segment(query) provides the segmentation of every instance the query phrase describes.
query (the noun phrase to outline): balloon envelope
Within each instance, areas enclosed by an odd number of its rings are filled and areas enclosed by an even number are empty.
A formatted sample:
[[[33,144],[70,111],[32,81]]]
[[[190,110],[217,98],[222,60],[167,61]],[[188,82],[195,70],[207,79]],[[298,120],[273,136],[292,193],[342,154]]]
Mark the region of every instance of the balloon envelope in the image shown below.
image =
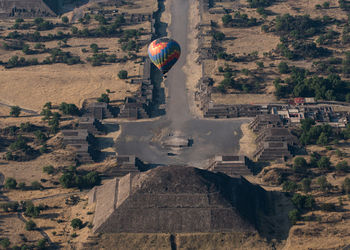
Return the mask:
[[[175,40],[167,38],[161,38],[153,41],[151,43],[148,48],[148,52],[150,59],[160,71],[164,74],[166,74],[177,61],[179,58],[181,53],[181,49],[180,46]]]

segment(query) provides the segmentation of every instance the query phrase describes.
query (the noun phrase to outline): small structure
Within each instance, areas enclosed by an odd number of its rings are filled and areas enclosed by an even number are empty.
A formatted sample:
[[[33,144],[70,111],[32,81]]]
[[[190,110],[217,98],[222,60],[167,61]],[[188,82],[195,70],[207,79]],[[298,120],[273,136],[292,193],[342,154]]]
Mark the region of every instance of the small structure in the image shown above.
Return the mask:
[[[91,155],[89,144],[86,142],[87,143],[79,144],[69,144],[68,147],[72,149],[75,153],[76,159],[77,160],[81,163],[87,164],[91,163],[95,163],[94,162]]]
[[[101,133],[103,129],[103,125],[100,121],[96,119],[91,116],[85,116],[79,118],[78,129],[85,129],[91,134],[97,134]]]
[[[288,128],[278,127],[267,127],[263,129],[262,129],[258,135],[255,141],[258,145],[259,144],[263,142],[274,142],[272,141],[286,142],[291,145],[297,143],[297,139],[291,134]]]
[[[154,87],[151,81],[151,65],[149,59],[145,59],[144,66],[142,71],[142,75],[141,79],[132,79],[132,84],[142,84],[139,90],[133,97],[129,97],[125,98],[124,104],[120,108],[119,118],[125,118],[133,120],[147,118],[151,117],[150,116],[153,103],[153,95]]]
[[[116,166],[113,167],[106,171],[105,174],[106,175],[110,177],[120,177],[125,176],[125,175],[130,173],[131,174],[140,173],[139,166],[142,164],[140,160],[134,155],[117,155],[116,158],[116,162],[117,162]]]
[[[76,158],[80,163],[92,163],[93,161],[92,156],[94,155],[93,150],[89,145],[89,134],[87,130],[88,129],[79,129],[77,130],[62,130],[63,138],[63,144],[67,146],[75,152]]]
[[[251,171],[248,168],[246,164],[246,157],[242,155],[216,155],[211,161],[210,165],[208,169],[209,170],[215,172],[220,172],[225,174],[231,177],[235,177],[242,176],[251,175]]]
[[[262,142],[258,147],[258,148],[254,154],[254,157],[259,161],[272,161],[274,160],[285,161],[285,159],[291,157],[291,156],[287,142]]]
[[[149,117],[145,109],[146,109],[146,104],[142,104],[144,103],[138,101],[134,98],[127,97],[125,100],[124,104],[121,107],[120,112],[118,117],[121,118],[125,118],[129,119],[134,120],[141,118],[147,118]]]
[[[265,114],[263,115],[257,115],[254,120],[250,123],[248,127],[254,132],[258,132],[264,128],[267,127],[279,127],[283,125],[283,121],[281,119],[279,115],[269,114]]]
[[[112,118],[113,116],[109,109],[108,104],[104,102],[92,102],[94,103],[89,103],[86,108],[86,112],[85,116],[90,116],[98,120],[101,120],[107,118]]]
[[[76,130],[62,130],[63,137],[63,141],[64,145],[75,144],[82,144],[87,143],[88,137],[88,131],[85,129],[78,129]]]

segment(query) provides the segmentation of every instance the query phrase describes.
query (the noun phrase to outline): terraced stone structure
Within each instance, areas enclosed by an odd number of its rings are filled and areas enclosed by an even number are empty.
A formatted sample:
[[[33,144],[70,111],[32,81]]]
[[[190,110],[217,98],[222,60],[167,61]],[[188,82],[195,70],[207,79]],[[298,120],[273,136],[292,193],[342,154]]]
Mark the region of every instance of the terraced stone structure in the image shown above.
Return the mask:
[[[226,175],[190,167],[173,166],[155,168],[148,171],[133,175],[128,174],[120,179],[116,178],[111,180],[100,187],[96,187],[89,192],[89,204],[96,203],[96,209],[93,224],[93,232],[98,233],[118,233],[122,232],[145,233],[176,232],[255,232],[263,224],[261,218],[267,215],[273,208],[270,194],[260,187],[252,184],[243,178],[231,178]]]
[[[31,18],[29,17],[48,16],[56,16],[61,5],[63,1],[61,0],[0,0],[0,18],[7,18],[24,17]]]

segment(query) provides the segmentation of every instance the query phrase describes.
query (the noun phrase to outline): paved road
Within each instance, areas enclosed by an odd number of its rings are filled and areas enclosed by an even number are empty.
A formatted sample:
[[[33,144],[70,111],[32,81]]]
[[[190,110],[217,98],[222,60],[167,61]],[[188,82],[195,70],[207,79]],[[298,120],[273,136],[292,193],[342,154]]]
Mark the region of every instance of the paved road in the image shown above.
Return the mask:
[[[248,122],[248,119],[212,120],[195,118],[190,112],[186,88],[186,76],[181,69],[186,62],[186,58],[188,38],[188,18],[189,0],[173,0],[171,9],[172,15],[172,21],[169,27],[173,38],[178,41],[182,49],[182,55],[179,61],[169,73],[166,82],[169,92],[169,97],[166,101],[167,104],[166,115],[157,121],[149,122],[132,122],[121,124],[122,132],[116,143],[116,151],[120,154],[134,154],[142,160],[154,164],[184,164],[199,167],[205,167],[209,158],[217,154],[228,154],[237,153],[239,149],[239,140],[241,137],[241,132],[240,127],[242,123]],[[177,155],[168,155],[169,150],[163,147],[162,144],[173,133],[180,133],[182,137],[194,139],[192,147],[180,150]]]

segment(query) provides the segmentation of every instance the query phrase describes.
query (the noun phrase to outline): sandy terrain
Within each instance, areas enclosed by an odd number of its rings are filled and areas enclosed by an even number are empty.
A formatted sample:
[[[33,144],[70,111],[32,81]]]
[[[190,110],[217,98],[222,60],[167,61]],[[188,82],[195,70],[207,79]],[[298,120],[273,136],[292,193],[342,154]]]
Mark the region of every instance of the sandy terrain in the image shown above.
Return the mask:
[[[67,42],[68,47],[60,48],[66,52],[70,52],[75,56],[79,56],[85,64],[75,65],[70,66],[63,64],[44,65],[10,69],[6,69],[0,67],[1,74],[0,85],[0,103],[11,105],[17,105],[24,108],[40,111],[42,107],[46,102],[50,101],[54,104],[58,104],[62,102],[74,103],[80,107],[84,99],[98,97],[108,89],[112,90],[110,96],[111,100],[122,100],[127,96],[129,96],[139,88],[139,84],[133,85],[127,84],[128,81],[120,80],[117,75],[120,70],[127,70],[129,78],[139,77],[142,69],[139,64],[134,61],[128,61],[125,63],[116,63],[95,67],[85,60],[93,55],[89,45],[95,43],[101,48],[98,52],[103,52],[109,54],[116,54],[118,59],[128,56],[128,52],[121,51],[121,46],[118,42],[119,38],[70,38]],[[117,9],[119,13],[151,13],[157,9],[157,2],[153,0],[146,1],[134,1]],[[25,55],[21,50],[13,51],[6,51],[0,48],[0,60],[6,61],[13,56],[29,58],[37,58],[39,62],[49,55],[49,53],[29,55]],[[151,26],[150,22],[144,22],[140,24],[124,26],[123,29],[138,29],[143,28],[146,32],[151,30]],[[90,24],[87,25],[78,23],[74,24],[78,29],[88,28],[90,29],[98,27],[98,22],[94,19],[92,14]],[[70,32],[70,27],[58,27],[47,31],[40,31],[41,35],[55,34],[59,31]],[[6,27],[11,27],[14,23],[13,19],[9,22],[0,21],[0,26],[5,28],[0,33],[4,35],[14,30],[6,30]],[[94,3],[78,8],[82,12],[87,11],[87,7],[91,7],[91,11],[97,12],[101,7],[98,4]],[[48,48],[56,48],[58,45],[58,41],[52,41],[43,43]],[[147,45],[144,45],[137,54],[141,56],[147,55]],[[54,18],[50,19],[53,23],[61,22],[60,18]],[[20,30],[21,33],[34,32],[35,28],[28,30]],[[1,115],[8,112],[1,106]],[[35,43],[28,42],[29,47],[33,49]],[[67,13],[66,16],[72,16],[72,13]],[[83,53],[81,49],[85,49],[88,51]],[[144,35],[139,39],[146,39]]]
[[[214,93],[216,94],[212,94],[212,99],[213,99],[215,103],[220,104],[268,104],[272,102],[278,102],[275,99],[274,95],[270,94],[271,95],[265,94],[226,94]]]
[[[202,66],[196,63],[196,59],[198,58],[198,53],[195,51],[198,47],[198,39],[196,36],[199,30],[195,29],[196,25],[200,23],[199,6],[199,2],[194,0],[190,0],[189,19],[189,26],[188,39],[189,43],[187,45],[188,51],[186,59],[186,64],[182,68],[186,76],[186,85],[188,89],[188,97],[190,109],[193,115],[200,118],[200,112],[199,108],[195,106],[194,99],[194,94],[196,90],[196,86],[199,80],[202,76]]]
[[[256,149],[256,145],[254,141],[256,136],[248,127],[249,123],[246,123],[241,125],[242,134],[243,134],[242,138],[241,138],[239,143],[240,147],[239,155],[244,155],[252,159],[254,153]]]
[[[136,90],[137,86],[130,85],[126,84],[125,80],[120,80],[117,75],[120,69],[128,69],[131,75],[138,75],[138,69],[134,66],[132,62],[128,62],[124,65],[108,65],[101,67],[92,67],[88,65],[74,65],[70,66],[62,64],[35,66],[8,70],[1,69],[0,87],[2,90],[0,94],[0,102],[12,105],[17,105],[23,108],[40,111],[45,103],[50,101],[54,104],[58,104],[62,102],[74,103],[80,107],[84,99],[94,97],[98,97],[108,89],[115,93],[110,94],[110,99],[122,99],[128,94]]]

